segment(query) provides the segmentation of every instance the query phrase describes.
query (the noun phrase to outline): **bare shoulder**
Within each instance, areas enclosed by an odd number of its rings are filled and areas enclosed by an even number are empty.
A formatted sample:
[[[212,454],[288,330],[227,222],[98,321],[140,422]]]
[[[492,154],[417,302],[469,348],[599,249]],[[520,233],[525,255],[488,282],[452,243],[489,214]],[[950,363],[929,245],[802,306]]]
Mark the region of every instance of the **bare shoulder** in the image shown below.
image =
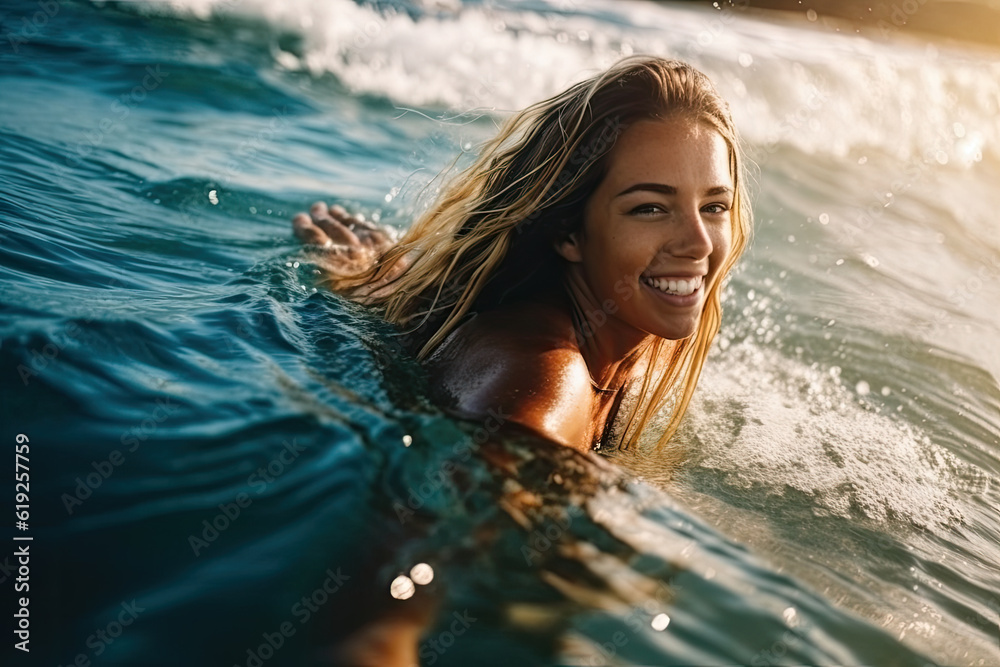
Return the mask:
[[[541,305],[527,304],[519,307],[482,314],[465,324],[448,338],[430,359],[430,368],[435,380],[453,399],[458,412],[468,415],[508,419],[562,444],[581,449],[589,449],[592,428],[593,394],[589,370],[576,344],[571,324]]]

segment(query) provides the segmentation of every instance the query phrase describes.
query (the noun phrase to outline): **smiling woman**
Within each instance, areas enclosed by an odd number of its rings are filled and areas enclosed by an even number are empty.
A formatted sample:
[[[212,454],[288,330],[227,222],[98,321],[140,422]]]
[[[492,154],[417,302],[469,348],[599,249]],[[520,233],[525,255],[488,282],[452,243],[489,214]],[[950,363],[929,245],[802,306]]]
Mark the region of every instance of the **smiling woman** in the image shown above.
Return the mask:
[[[444,403],[463,417],[499,416],[554,441],[581,450],[633,447],[656,413],[670,409],[669,425],[657,439],[661,447],[670,438],[691,398],[706,354],[719,326],[721,282],[746,246],[751,226],[738,137],[727,106],[704,75],[682,62],[637,56],[511,117],[470,168],[458,175],[397,245],[378,227],[321,202],[292,221],[301,241],[321,245],[331,288],[378,309],[401,329],[406,344],[425,362]]]

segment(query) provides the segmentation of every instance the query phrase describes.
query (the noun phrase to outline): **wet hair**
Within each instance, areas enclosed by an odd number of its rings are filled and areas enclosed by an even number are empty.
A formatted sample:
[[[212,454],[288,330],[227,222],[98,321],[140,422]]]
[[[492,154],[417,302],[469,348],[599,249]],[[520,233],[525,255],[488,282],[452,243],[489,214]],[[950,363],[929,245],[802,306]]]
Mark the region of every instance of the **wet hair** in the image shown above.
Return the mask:
[[[706,356],[720,325],[722,277],[727,275],[747,245],[752,226],[741,145],[727,105],[705,75],[684,62],[637,55],[620,61],[609,69],[510,117],[483,147],[474,163],[450,179],[438,198],[374,267],[360,274],[331,276],[332,287],[378,308],[388,320],[400,326],[417,357],[425,360],[469,315],[523,298],[562,280],[566,265],[554,246],[582,227],[587,200],[605,176],[609,154],[622,132],[637,121],[678,119],[706,123],[720,134],[728,145],[730,170],[735,192],[731,211],[732,249],[709,291],[696,333],[679,341],[657,339],[644,353],[644,374],[617,435],[619,448],[634,447],[643,429],[666,407],[671,414],[657,445],[663,446],[675,431],[691,399]],[[393,277],[393,267],[404,258],[411,262],[404,271]],[[372,292],[370,285],[387,281],[389,285]]]

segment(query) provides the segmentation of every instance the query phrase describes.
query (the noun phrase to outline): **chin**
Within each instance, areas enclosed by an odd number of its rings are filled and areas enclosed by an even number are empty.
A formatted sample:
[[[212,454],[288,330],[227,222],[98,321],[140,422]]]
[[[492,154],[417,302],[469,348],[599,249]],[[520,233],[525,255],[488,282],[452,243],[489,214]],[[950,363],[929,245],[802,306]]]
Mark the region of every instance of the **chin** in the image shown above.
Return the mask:
[[[650,332],[659,337],[668,340],[681,340],[690,337],[695,334],[698,328],[698,320],[685,324],[676,324],[664,327],[658,327],[657,330]]]

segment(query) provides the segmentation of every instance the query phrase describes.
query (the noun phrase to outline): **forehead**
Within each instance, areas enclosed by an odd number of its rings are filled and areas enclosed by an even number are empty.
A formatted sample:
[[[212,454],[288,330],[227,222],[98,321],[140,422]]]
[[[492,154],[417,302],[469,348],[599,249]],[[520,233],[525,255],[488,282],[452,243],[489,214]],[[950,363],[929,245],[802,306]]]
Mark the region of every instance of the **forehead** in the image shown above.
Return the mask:
[[[627,181],[645,181],[662,183],[679,187],[686,185],[695,187],[732,186],[728,145],[720,133],[706,122],[682,118],[669,118],[664,120],[642,120],[631,125],[621,134],[609,155],[608,169],[605,180],[617,184]]]

